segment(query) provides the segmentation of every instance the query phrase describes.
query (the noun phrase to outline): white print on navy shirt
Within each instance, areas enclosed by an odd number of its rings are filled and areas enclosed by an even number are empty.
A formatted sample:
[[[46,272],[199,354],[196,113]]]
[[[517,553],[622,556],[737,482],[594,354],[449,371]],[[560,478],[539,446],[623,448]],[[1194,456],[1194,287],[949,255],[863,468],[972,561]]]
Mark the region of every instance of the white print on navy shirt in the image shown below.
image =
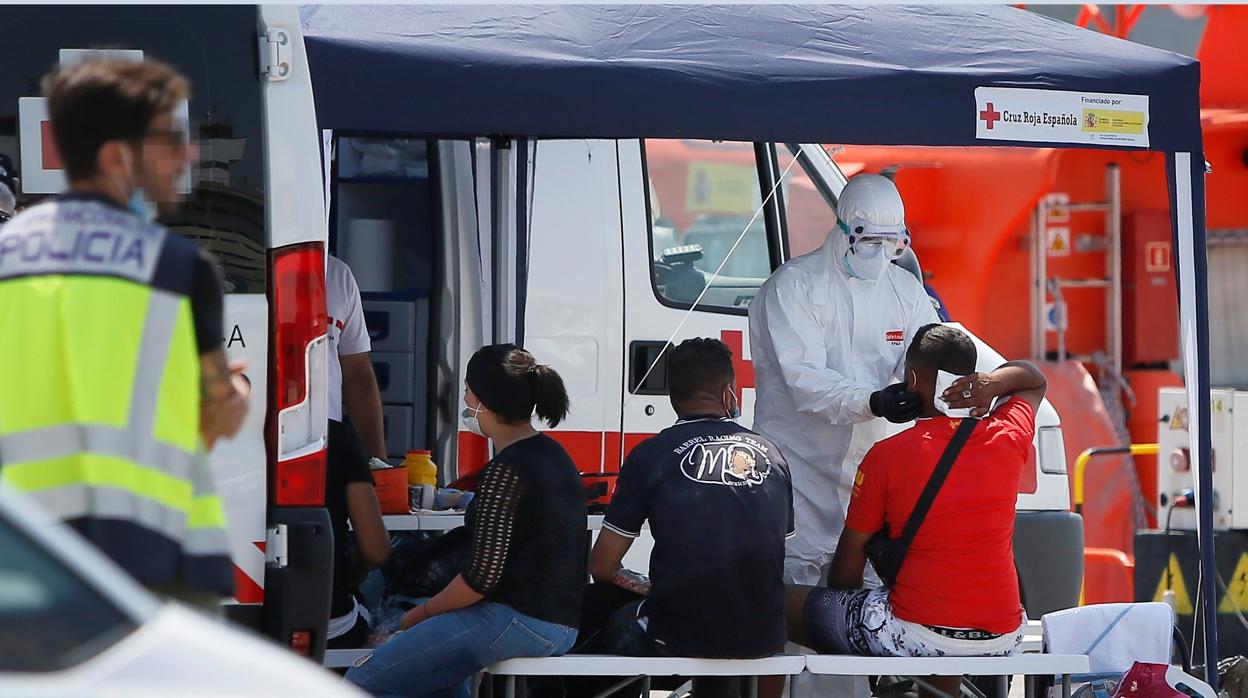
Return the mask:
[[[689,479],[699,483],[733,486],[756,486],[765,481],[771,472],[771,464],[768,447],[747,435],[741,434],[713,437],[698,436],[684,442],[673,451],[677,456],[683,456],[680,462],[682,473]]]

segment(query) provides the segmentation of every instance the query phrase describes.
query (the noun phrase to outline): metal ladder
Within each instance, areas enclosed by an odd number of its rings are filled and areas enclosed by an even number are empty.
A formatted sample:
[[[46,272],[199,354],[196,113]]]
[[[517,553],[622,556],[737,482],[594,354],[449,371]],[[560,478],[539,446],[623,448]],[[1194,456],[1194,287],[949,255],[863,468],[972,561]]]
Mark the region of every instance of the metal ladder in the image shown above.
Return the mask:
[[[1070,242],[1074,253],[1102,249],[1105,254],[1105,278],[1070,278],[1050,277],[1047,270],[1049,213],[1056,204],[1048,197],[1043,197],[1033,213],[1032,226],[1031,342],[1033,358],[1043,362],[1047,357],[1047,333],[1045,304],[1048,296],[1052,296],[1057,337],[1056,358],[1059,363],[1071,359],[1096,366],[1098,388],[1120,443],[1130,443],[1123,397],[1125,393],[1134,405],[1134,394],[1123,377],[1122,282],[1121,177],[1117,164],[1108,164],[1105,175],[1105,201],[1064,204],[1071,218],[1076,214],[1101,213],[1105,218],[1103,236],[1072,238]],[[1086,355],[1069,356],[1066,346],[1067,305],[1062,291],[1080,288],[1104,288],[1106,309],[1105,350]],[[1136,528],[1144,528],[1146,505],[1137,473],[1128,455],[1128,485],[1131,491],[1133,522]],[[1080,242],[1093,242],[1081,249]]]
[[[1064,289],[1085,288],[1106,288],[1106,354],[1114,371],[1121,373],[1123,352],[1122,307],[1122,252],[1120,170],[1116,164],[1109,164],[1105,176],[1106,196],[1104,201],[1076,203],[1072,202],[1064,206],[1072,217],[1077,214],[1102,213],[1105,218],[1104,249],[1106,257],[1106,276],[1101,278],[1067,278],[1049,277],[1047,266],[1049,228],[1048,221],[1050,210],[1060,207],[1048,197],[1043,197],[1033,213],[1031,224],[1032,262],[1031,277],[1031,353],[1034,360],[1045,360],[1047,352],[1046,302],[1050,294],[1053,298],[1057,340],[1057,361],[1064,361],[1070,358],[1094,364],[1094,356],[1069,356],[1066,347],[1066,330],[1067,306],[1063,294]],[[1070,244],[1079,252],[1077,242],[1072,239]]]

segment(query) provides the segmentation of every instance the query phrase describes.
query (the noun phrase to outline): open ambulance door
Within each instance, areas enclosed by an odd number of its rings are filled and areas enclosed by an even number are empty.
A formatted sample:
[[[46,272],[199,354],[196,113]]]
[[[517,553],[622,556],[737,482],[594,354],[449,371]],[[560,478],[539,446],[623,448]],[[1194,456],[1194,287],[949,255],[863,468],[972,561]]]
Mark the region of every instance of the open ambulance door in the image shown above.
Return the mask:
[[[618,457],[621,462],[638,443],[674,424],[677,418],[668,396],[665,346],[696,337],[719,338],[732,349],[743,426],[752,423],[755,398],[754,372],[748,344],[748,307],[759,287],[783,260],[775,199],[762,203],[774,185],[771,148],[762,144],[672,139],[619,140],[620,204],[624,258],[623,369],[622,435]],[[646,572],[653,540],[645,529],[623,561],[628,568]]]
[[[763,207],[764,194],[772,192],[774,180],[770,146],[749,143],[651,139],[620,141],[620,184],[625,260],[623,455],[642,440],[672,425],[677,419],[668,397],[664,347],[670,338],[675,344],[692,337],[711,337],[723,340],[733,351],[742,425],[753,423],[754,375],[748,344],[748,307],[759,287],[783,260],[774,197]]]
[[[516,207],[521,238],[525,244],[516,254],[527,254],[521,263],[524,293],[518,307],[524,347],[533,353],[538,362],[552,366],[562,376],[571,404],[568,419],[546,432],[564,446],[582,473],[591,498],[605,500],[610,484],[596,474],[617,472],[620,444],[621,369],[624,322],[620,309],[624,303],[624,287],[619,190],[622,169],[615,140],[536,140],[527,142],[528,168],[523,177],[517,176],[515,191],[522,194]]]
[[[240,602],[260,605],[261,629],[280,644],[320,662],[325,646],[333,571],[333,535],[324,501],[327,436],[326,406],[328,345],[324,283],[326,244],[325,201],[316,173],[321,172],[310,71],[296,8],[264,5],[259,9],[258,38],[261,46],[259,72],[263,109],[263,137],[245,146],[265,153],[267,159],[262,173],[266,200],[268,295],[268,355],[250,367],[259,373],[268,365],[267,390],[258,394],[264,407],[257,407],[257,381],[253,378],[253,404],[249,421],[258,419],[264,428],[246,427],[235,441],[262,439],[266,442],[268,469],[248,460],[229,458],[244,453],[213,449],[219,486],[226,501]],[[256,622],[255,605],[238,608],[236,618],[250,625]],[[205,159],[216,160],[229,153],[228,142]]]

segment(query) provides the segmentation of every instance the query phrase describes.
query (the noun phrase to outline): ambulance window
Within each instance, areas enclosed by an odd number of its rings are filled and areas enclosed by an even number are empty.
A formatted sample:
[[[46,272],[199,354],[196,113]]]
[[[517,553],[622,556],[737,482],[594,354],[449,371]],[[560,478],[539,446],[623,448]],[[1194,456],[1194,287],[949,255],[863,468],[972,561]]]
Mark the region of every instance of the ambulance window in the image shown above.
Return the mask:
[[[66,669],[93,657],[134,629],[134,623],[83,580],[0,518],[0,648],[0,672],[45,672]]]
[[[744,314],[758,289],[771,272],[766,216],[759,211],[762,201],[758,166],[753,143],[672,139],[644,140],[644,155],[648,189],[652,278],[657,297],[668,306],[688,307],[702,295],[699,310]]]
[[[266,293],[265,153],[261,114],[261,90],[256,57],[257,9],[253,6],[100,6],[75,7],[71,13],[57,7],[9,6],[0,14],[0,36],[4,36],[5,60],[0,75],[0,152],[12,159],[20,179],[19,206],[29,205],[64,188],[63,176],[41,139],[41,78],[60,60],[73,60],[74,50],[102,47],[126,50],[125,56],[153,57],[172,64],[192,82],[192,97],[186,109],[191,133],[199,146],[200,158],[192,168],[189,197],[177,212],[161,218],[168,227],[195,240],[215,255],[222,267],[228,292]]]
[[[820,247],[836,224],[835,203],[829,192],[818,186],[810,173],[811,165],[804,156],[798,158],[797,162],[791,162],[796,153],[793,148],[777,145],[778,166],[781,174],[788,168],[782,184],[784,215],[787,233],[789,259],[806,254]]]

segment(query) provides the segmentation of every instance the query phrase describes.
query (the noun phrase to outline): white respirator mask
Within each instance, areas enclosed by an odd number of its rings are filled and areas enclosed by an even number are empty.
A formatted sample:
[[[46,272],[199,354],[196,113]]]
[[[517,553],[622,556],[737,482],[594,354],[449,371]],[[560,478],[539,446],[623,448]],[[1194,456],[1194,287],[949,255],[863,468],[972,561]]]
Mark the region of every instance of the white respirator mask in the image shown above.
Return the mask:
[[[481,428],[478,415],[484,410],[483,406],[479,405],[476,407],[466,407],[461,414],[463,424],[468,431],[478,436],[485,436]]]
[[[846,250],[843,256],[846,272],[856,278],[868,281],[876,281],[883,277],[890,263],[903,255],[910,245],[910,237],[908,231],[882,233],[862,232],[869,229],[867,225],[859,221],[853,221],[849,224],[838,220],[837,224],[846,238]]]

